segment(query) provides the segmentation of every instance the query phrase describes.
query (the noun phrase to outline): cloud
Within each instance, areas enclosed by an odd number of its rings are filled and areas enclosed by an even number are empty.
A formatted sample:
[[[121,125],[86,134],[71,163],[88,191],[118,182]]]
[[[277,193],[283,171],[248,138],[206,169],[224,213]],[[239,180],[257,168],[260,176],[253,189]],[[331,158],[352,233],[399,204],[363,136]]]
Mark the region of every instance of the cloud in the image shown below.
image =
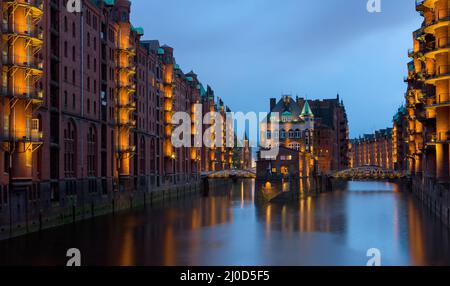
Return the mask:
[[[250,111],[267,111],[269,98],[279,96],[283,92],[306,94],[311,98],[331,98],[340,90],[346,103],[352,122],[352,135],[371,131],[372,127],[365,125],[360,115],[369,114],[366,118],[381,128],[390,122],[392,111],[398,107],[386,108],[386,103],[401,102],[404,88],[403,77],[407,60],[406,49],[412,45],[411,32],[420,26],[420,18],[411,0],[382,0],[382,13],[368,13],[366,9],[367,0],[195,0],[191,1],[175,0],[156,1],[152,0],[132,0],[132,20],[136,25],[145,27],[145,39],[157,39],[174,47],[177,61],[184,70],[195,70],[202,81],[214,87],[217,95],[221,97],[235,110]],[[361,97],[378,100],[369,106],[360,101]],[[373,113],[370,108],[387,111]],[[370,89],[364,90],[363,82]]]

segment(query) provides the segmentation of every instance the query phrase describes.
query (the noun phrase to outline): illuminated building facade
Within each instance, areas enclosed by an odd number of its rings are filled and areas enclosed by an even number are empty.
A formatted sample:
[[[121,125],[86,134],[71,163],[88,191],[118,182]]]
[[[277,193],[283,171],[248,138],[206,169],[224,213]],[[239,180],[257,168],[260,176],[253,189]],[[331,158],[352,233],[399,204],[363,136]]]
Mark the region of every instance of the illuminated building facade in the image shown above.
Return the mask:
[[[392,153],[394,168],[395,171],[406,172],[408,169],[408,144],[407,140],[408,136],[408,125],[407,112],[406,108],[403,106],[398,109],[398,110],[393,119],[392,143],[393,147]]]
[[[67,1],[43,0],[1,0],[1,56],[2,78],[0,108],[0,141],[0,231],[17,224],[21,227],[37,224],[42,217],[48,220],[76,209],[92,208],[92,212],[114,202],[112,208],[118,208],[136,200],[145,200],[145,193],[173,188],[179,186],[197,188],[199,180],[204,154],[213,152],[200,146],[176,148],[171,145],[171,137],[174,127],[170,116],[179,110],[194,115],[196,111],[194,105],[203,102],[206,94],[195,73],[184,73],[176,63],[171,47],[160,45],[158,41],[142,41],[143,29],[134,27],[130,21],[131,1],[124,0],[108,1],[82,1],[83,13],[69,12],[65,6]],[[229,168],[230,164],[221,163],[221,168]]]
[[[44,142],[42,126],[47,119],[42,117],[37,111],[44,103],[43,87],[44,61],[43,49],[44,45],[44,2],[37,0],[25,0],[9,1],[5,0],[0,2],[2,22],[1,31],[1,60],[2,76],[0,109],[1,121],[0,139],[1,143],[0,194],[0,213],[2,210],[1,205],[12,204],[16,205],[34,195],[35,191],[32,179],[36,176],[41,176],[39,165],[43,161],[38,161],[37,154],[43,154],[39,150]],[[15,209],[9,212],[22,217],[22,211]],[[10,195],[11,191],[15,192],[15,196]]]
[[[408,83],[406,95],[407,126],[408,160],[407,171],[411,175],[413,192],[446,224],[450,215],[450,206],[446,198],[450,185],[450,64],[450,2],[446,0],[416,0],[416,9],[423,18],[422,26],[413,33],[413,47],[408,54],[411,60],[408,64],[408,74],[404,81]]]
[[[315,164],[313,163],[314,145],[315,117],[307,100],[301,107],[291,96],[285,95],[278,102],[273,97],[270,101],[270,112],[267,119],[267,126],[262,130],[266,133],[265,137],[267,141],[262,146],[273,147],[277,145],[280,151],[276,157],[267,158],[263,158],[261,151],[258,152],[257,159],[257,177],[262,179],[266,177],[309,177],[313,170]],[[271,125],[278,124],[278,130]]]
[[[279,134],[267,134],[269,139],[276,135],[281,144],[288,148],[292,148],[311,153],[313,158],[317,161],[317,173],[328,173],[334,171],[347,169],[350,163],[349,156],[349,141],[348,122],[345,107],[338,94],[335,99],[315,100],[307,100],[301,97],[296,97],[295,101],[291,96],[283,96],[279,102],[274,98],[270,100],[270,108],[271,112],[278,112],[280,119],[280,130]]]
[[[360,138],[351,141],[352,168],[364,166],[377,166],[389,170],[394,170],[393,149],[393,130],[392,128],[377,130],[374,134],[367,134]]]
[[[429,179],[448,186],[450,174],[449,164],[450,160],[450,103],[450,91],[449,87],[450,81],[450,72],[449,51],[450,39],[449,33],[450,23],[450,3],[446,0],[421,0],[416,2],[416,9],[424,19],[422,27],[413,33],[414,48],[408,53],[412,60],[408,65],[408,90],[406,96],[409,126],[409,169],[412,175]]]
[[[309,104],[315,116],[315,132],[314,136],[316,149],[315,150],[315,156],[317,156],[319,172],[324,173],[347,169],[350,163],[349,154],[349,132],[348,121],[345,106],[338,93],[337,98],[320,100],[309,100]],[[305,100],[302,98],[297,98],[298,105],[303,105]]]

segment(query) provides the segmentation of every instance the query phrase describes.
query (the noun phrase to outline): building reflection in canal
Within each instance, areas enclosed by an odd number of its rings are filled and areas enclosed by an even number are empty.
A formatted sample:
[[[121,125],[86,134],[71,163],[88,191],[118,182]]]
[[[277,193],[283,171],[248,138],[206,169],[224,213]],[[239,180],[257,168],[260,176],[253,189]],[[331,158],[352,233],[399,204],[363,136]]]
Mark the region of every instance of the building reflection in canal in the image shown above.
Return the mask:
[[[212,190],[208,196],[193,196],[162,206],[107,216],[7,241],[0,242],[0,264],[65,265],[65,250],[74,247],[81,249],[83,265],[365,265],[367,249],[375,247],[381,249],[383,265],[450,265],[449,238],[447,230],[420,206],[412,196],[394,184],[363,182],[352,182],[348,184],[347,190],[310,196],[285,204],[260,204],[255,199],[254,181],[242,181]]]

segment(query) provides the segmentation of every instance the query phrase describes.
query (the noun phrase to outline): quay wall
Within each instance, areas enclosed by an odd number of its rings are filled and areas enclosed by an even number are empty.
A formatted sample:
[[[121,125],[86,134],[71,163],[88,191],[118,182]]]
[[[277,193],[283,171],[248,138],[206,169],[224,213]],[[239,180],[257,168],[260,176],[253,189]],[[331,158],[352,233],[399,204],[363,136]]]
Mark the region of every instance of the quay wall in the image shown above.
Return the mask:
[[[428,209],[431,212],[448,227],[450,227],[450,200],[449,187],[437,183],[434,179],[430,178],[423,178],[419,177],[413,177],[410,182],[412,191],[416,196]]]
[[[144,207],[150,207],[154,204],[179,200],[190,195],[199,194],[204,187],[199,179],[192,182],[169,186],[152,187],[141,185],[134,189],[120,188],[116,191],[107,192],[106,194],[99,192],[90,195],[86,188],[79,188],[75,196],[68,196],[56,203],[52,203],[45,205],[40,201],[31,202],[20,210],[3,209],[0,218],[0,240],[3,240],[63,225],[73,223],[103,215],[110,214],[132,209]]]

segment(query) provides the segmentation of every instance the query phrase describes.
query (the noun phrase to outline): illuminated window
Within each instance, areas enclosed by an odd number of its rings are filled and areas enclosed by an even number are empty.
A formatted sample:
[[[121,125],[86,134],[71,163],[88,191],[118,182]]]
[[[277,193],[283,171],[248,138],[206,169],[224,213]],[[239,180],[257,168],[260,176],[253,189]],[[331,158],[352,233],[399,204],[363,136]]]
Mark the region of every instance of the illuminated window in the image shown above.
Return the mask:
[[[39,119],[32,119],[32,131],[39,131]]]
[[[9,115],[5,115],[4,118],[3,127],[4,131],[4,135],[7,136],[9,135]]]

